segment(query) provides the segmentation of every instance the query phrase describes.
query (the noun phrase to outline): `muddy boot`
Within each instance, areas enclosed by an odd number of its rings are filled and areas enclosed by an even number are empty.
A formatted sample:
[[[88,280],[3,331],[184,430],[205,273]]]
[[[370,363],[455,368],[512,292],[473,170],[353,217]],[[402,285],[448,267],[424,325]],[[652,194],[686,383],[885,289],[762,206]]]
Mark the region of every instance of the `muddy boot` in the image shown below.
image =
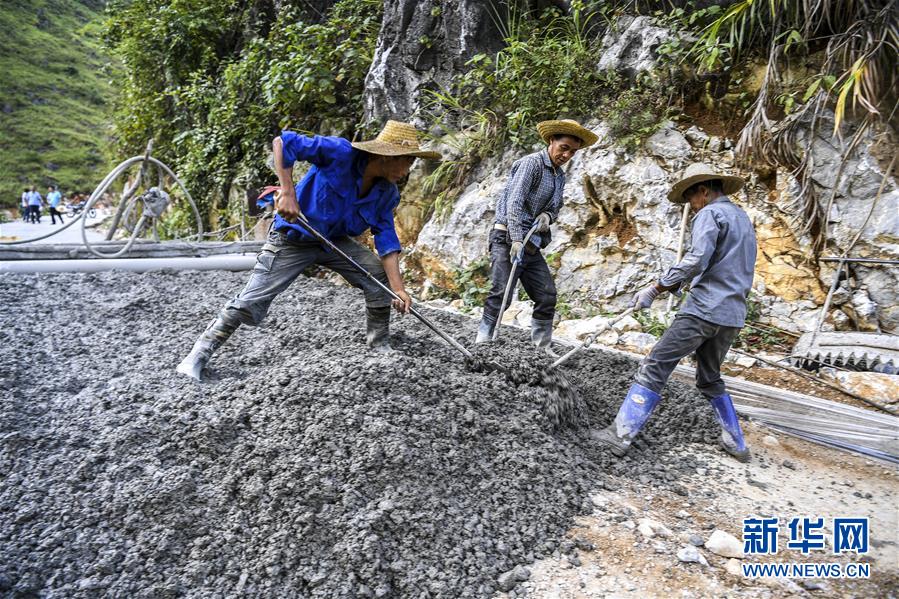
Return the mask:
[[[476,344],[488,342],[492,340],[494,329],[497,325],[496,322],[485,315],[482,318],[479,325],[475,342]]]
[[[591,431],[590,435],[592,439],[608,447],[615,455],[620,457],[624,455],[660,400],[660,395],[637,383],[633,383],[612,424],[599,431]]]
[[[745,463],[750,461],[750,451],[746,445],[736,412],[730,394],[725,393],[709,400],[715,410],[718,420],[722,427],[722,432],[719,442],[724,450],[739,461]]]
[[[214,319],[195,343],[191,351],[176,368],[177,372],[184,374],[198,381],[202,381],[202,373],[208,362],[214,353],[231,335],[241,325],[238,320],[227,319],[220,315]]]
[[[389,342],[389,334],[390,306],[382,307],[367,307],[367,325],[366,342],[369,348],[375,351],[385,353],[390,352],[391,348]]]
[[[553,319],[545,320],[532,319],[531,324],[531,339],[535,346],[549,356],[553,358],[559,357],[551,348]]]

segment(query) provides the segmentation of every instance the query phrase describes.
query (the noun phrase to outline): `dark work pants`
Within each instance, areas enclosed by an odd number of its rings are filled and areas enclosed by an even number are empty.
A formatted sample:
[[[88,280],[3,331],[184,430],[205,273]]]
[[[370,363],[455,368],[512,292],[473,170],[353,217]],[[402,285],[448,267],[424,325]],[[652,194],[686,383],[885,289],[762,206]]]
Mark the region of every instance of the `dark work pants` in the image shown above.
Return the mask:
[[[52,220],[52,224],[54,224],[57,217],[59,218],[61,225],[64,221],[62,215],[54,206],[49,207],[49,212]]]
[[[227,321],[237,320],[246,325],[258,325],[264,319],[274,298],[286,289],[307,268],[315,264],[323,266],[338,273],[354,287],[362,288],[368,308],[390,307],[392,298],[374,283],[354,269],[348,262],[316,241],[295,243],[287,241],[285,236],[275,231],[270,231],[267,242],[258,256],[250,278],[244,289],[223,308],[221,315]],[[387,277],[380,260],[372,251],[348,237],[340,237],[331,241],[339,248],[376,277],[382,283],[389,286]]]
[[[532,318],[538,320],[553,320],[557,298],[557,293],[554,281],[545,260],[539,251],[532,254],[524,253],[524,258],[516,269],[515,280],[520,280],[529,298],[535,302]],[[507,231],[493,229],[490,234],[489,245],[492,285],[484,306],[484,319],[495,323],[500,312],[503,297],[512,267],[511,259],[509,254],[511,246]],[[510,297],[509,302],[513,301],[517,298]],[[517,284],[513,280],[513,287]]]
[[[725,394],[725,386],[720,373],[720,367],[740,328],[720,326],[691,315],[678,314],[671,325],[641,363],[635,378],[637,383],[659,394],[671,374],[681,359],[695,352],[696,365],[696,386],[701,393],[710,399]]]

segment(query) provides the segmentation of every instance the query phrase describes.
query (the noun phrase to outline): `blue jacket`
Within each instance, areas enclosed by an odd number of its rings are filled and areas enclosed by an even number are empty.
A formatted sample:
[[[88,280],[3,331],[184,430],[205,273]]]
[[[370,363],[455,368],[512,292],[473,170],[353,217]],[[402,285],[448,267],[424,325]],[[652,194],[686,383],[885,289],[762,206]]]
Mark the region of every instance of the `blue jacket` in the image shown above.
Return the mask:
[[[309,137],[289,131],[281,131],[283,166],[290,169],[297,160],[307,161],[313,165],[295,189],[300,210],[309,221],[310,225],[329,239],[345,236],[356,237],[371,229],[378,254],[383,256],[402,250],[395,229],[393,212],[401,200],[397,186],[381,178],[377,179],[368,194],[363,199],[358,196],[368,155],[352,147],[349,141],[337,137],[317,136]],[[274,229],[285,234],[290,241],[315,241],[299,224],[288,222],[277,214],[274,221]]]

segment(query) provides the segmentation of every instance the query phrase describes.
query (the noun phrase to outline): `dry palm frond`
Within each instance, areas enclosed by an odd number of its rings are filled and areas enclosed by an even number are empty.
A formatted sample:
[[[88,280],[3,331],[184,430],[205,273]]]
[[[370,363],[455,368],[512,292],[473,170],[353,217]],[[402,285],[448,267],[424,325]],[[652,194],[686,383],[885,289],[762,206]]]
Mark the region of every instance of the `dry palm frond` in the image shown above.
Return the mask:
[[[879,122],[894,126],[899,85],[899,75],[895,65],[899,47],[899,11],[895,0],[739,0],[705,28],[693,50],[702,66],[710,70],[735,59],[743,52],[763,47],[767,49],[768,61],[764,80],[737,145],[737,155],[742,163],[788,168],[798,180],[800,190],[794,207],[801,233],[811,235],[816,255],[823,249],[827,234],[827,220],[848,160],[873,125]],[[829,37],[821,72],[807,90],[802,108],[775,123],[769,116],[769,103],[781,84],[779,63],[792,47],[807,49],[807,39]],[[814,168],[813,144],[828,108],[833,111],[833,135],[840,147],[842,159],[825,206],[821,205],[821,194],[810,178]],[[849,143],[842,142],[842,131],[850,114],[858,124]]]

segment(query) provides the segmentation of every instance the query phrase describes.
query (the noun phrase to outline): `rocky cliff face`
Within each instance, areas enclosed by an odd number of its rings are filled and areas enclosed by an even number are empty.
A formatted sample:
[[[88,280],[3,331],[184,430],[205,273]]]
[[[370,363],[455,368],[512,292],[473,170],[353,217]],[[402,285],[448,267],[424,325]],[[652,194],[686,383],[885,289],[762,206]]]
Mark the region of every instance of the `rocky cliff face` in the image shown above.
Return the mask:
[[[632,153],[610,135],[602,120],[590,124],[603,141],[577,155],[569,165],[564,208],[553,230],[554,243],[546,250],[561,293],[615,311],[625,308],[634,292],[675,262],[682,210],[666,200],[666,191],[677,173],[692,161],[707,161],[723,171],[734,171],[733,140],[717,137],[696,126],[667,123],[646,141],[642,149]],[[388,0],[376,55],[366,81],[366,113],[369,119],[410,118],[422,104],[425,90],[445,86],[474,53],[494,51],[502,43],[495,18],[498,2],[431,2],[424,0]],[[812,329],[833,277],[833,264],[813,261],[810,240],[799,233],[796,223],[784,209],[799,190],[791,173],[779,172],[761,179],[746,171],[749,183],[735,200],[745,208],[755,223],[759,246],[754,298],[765,319],[790,331],[804,331]],[[813,147],[812,180],[825,200],[836,186],[828,226],[829,253],[846,250],[861,230],[850,255],[899,258],[899,190],[892,174],[883,174],[891,145],[880,150],[870,134],[840,172],[840,142],[830,137],[831,126],[818,126]],[[495,199],[505,184],[510,164],[526,151],[520,149],[484,162],[472,174],[449,216],[420,223],[423,207],[414,201],[402,208],[397,217],[406,242],[414,241],[413,258],[437,282],[447,283],[453,271],[486,256],[486,236],[492,222]],[[895,269],[857,265],[840,287],[824,328],[899,331],[899,280]],[[599,68],[616,70],[628,76],[653,68],[657,48],[672,35],[647,17],[623,17],[604,39]],[[421,195],[415,175],[403,195],[413,199]]]
[[[503,39],[497,27],[498,19],[502,19],[503,3],[496,1],[459,0],[451,2],[435,2],[431,0],[386,0],[384,8],[384,17],[375,55],[366,80],[365,111],[367,120],[383,121],[388,118],[411,118],[427,99],[425,90],[435,90],[447,86],[454,74],[463,69],[466,62],[478,52],[496,51],[501,45]]]
[[[586,300],[607,310],[618,311],[625,307],[632,294],[675,261],[682,213],[680,207],[668,202],[665,195],[676,174],[692,161],[703,160],[724,171],[732,171],[734,159],[730,141],[710,136],[696,126],[684,130],[670,122],[647,140],[642,150],[632,155],[610,138],[602,121],[590,124],[602,142],[577,154],[568,167],[564,207],[553,229],[553,243],[546,251],[560,291],[570,297]],[[749,172],[749,185],[733,199],[747,210],[755,225],[760,249],[756,269],[755,298],[769,321],[792,332],[812,328],[834,272],[830,265],[810,261],[810,241],[797,233],[794,221],[778,209],[796,190],[796,181],[787,173],[779,173],[780,185],[770,189]],[[463,267],[486,254],[486,236],[492,223],[494,202],[506,182],[509,165],[519,154],[509,154],[480,169],[446,220],[432,219],[424,225],[414,249],[432,265],[443,264],[448,269]],[[884,267],[857,267],[838,298],[828,326],[849,327],[855,319],[862,329],[897,331],[897,283],[894,272]],[[864,147],[846,170],[832,209],[829,238],[839,247],[846,248],[866,219],[884,175],[876,161]],[[899,258],[899,212],[899,190],[894,179],[888,176],[885,188],[851,255]],[[814,179],[832,185],[838,151],[822,137]]]

